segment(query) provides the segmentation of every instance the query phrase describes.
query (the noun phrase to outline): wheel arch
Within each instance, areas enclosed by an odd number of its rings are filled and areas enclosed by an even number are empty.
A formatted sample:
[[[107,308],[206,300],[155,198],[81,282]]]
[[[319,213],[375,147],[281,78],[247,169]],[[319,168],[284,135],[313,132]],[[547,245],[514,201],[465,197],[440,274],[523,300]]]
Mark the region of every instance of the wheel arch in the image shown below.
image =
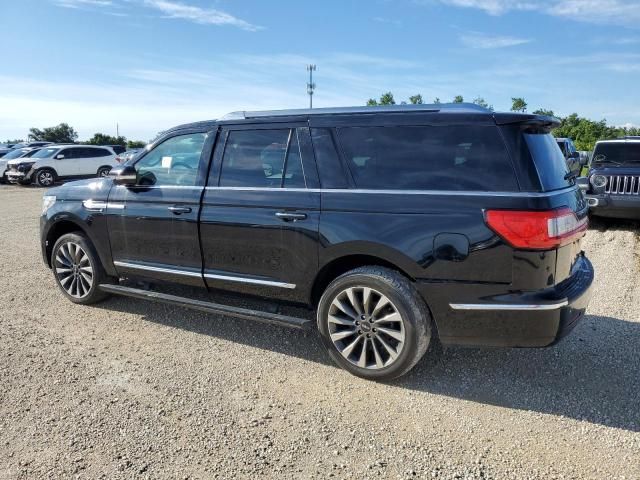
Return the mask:
[[[54,222],[47,232],[45,239],[46,264],[51,268],[51,256],[54,245],[60,237],[68,233],[79,232],[86,236],[93,244],[93,241],[85,229],[77,222],[68,218],[66,218]]]
[[[398,266],[396,262],[384,257],[370,254],[349,254],[333,258],[321,267],[315,277],[310,292],[310,303],[313,307],[317,307],[319,300],[327,286],[336,278],[345,273],[356,268],[364,266],[379,266],[388,268],[396,271],[408,278],[411,282],[415,280],[413,276],[409,274],[406,268]]]

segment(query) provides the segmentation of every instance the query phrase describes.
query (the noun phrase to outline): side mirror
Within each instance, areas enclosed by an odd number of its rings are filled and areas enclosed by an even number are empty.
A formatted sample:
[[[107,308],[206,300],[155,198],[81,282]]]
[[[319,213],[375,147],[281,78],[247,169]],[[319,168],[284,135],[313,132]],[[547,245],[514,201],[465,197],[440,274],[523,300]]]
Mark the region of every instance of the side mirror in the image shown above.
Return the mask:
[[[134,167],[130,165],[122,165],[124,166],[113,167],[109,173],[109,176],[113,178],[113,182],[117,185],[132,186],[136,185],[137,181],[137,173]]]
[[[65,157],[65,155],[61,154],[58,155],[57,154],[55,158],[58,159],[64,159]]]

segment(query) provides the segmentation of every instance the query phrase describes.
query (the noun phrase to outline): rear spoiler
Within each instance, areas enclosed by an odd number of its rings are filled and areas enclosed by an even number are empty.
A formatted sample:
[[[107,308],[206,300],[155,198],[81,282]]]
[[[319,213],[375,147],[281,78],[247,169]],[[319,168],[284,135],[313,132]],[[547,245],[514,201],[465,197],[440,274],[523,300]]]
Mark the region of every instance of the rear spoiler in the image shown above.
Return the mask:
[[[494,113],[494,118],[497,125],[508,125],[517,124],[551,130],[551,129],[559,127],[561,122],[558,118],[550,116],[520,113],[508,113]]]

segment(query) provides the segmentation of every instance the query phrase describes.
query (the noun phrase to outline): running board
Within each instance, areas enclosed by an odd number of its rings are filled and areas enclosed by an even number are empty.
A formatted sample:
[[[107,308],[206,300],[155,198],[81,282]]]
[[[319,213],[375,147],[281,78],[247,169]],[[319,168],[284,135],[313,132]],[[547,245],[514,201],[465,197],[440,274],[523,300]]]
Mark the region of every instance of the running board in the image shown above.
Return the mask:
[[[203,312],[229,316],[262,322],[285,327],[299,329],[311,329],[313,322],[312,320],[250,309],[231,306],[198,300],[146,290],[117,285],[107,284],[101,284],[99,287],[102,291],[113,294],[155,301],[172,305],[198,310]]]

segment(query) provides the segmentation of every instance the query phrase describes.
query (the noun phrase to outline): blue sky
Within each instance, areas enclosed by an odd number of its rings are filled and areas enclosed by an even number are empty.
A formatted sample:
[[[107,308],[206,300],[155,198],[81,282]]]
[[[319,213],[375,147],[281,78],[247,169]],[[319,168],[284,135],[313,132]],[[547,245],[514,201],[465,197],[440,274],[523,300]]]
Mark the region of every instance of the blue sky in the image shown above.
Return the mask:
[[[542,107],[563,115],[574,112],[617,125],[640,124],[640,0],[325,0],[321,1],[257,0],[0,0],[3,66],[0,71],[0,139],[26,136],[29,127],[45,127],[68,121],[85,139],[98,131],[115,135],[116,122],[127,138],[148,140],[167,127],[186,122],[214,118],[233,110],[307,107],[305,64],[317,63],[315,106],[360,105],[386,91],[392,91],[398,101],[420,92],[428,102],[437,97],[446,102],[459,93],[467,100],[482,96],[498,110],[509,110],[512,96],[524,96],[531,110]]]

